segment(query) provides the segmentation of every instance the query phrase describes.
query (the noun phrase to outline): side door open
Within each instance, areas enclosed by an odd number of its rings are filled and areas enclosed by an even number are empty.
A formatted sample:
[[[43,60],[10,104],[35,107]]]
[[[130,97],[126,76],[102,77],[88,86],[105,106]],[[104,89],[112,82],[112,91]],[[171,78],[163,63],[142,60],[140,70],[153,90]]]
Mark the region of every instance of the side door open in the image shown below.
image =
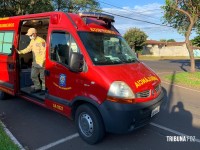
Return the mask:
[[[32,52],[28,52],[30,53],[22,54],[18,55],[19,75],[18,73],[19,79],[19,87],[20,91],[23,94],[31,96],[35,98],[38,98],[43,101],[45,99],[45,95],[41,96],[39,93],[31,94],[30,90],[31,91],[33,87],[33,83],[31,77],[31,71],[32,67],[33,57],[34,54]],[[35,18],[29,19],[29,18],[21,20],[20,25],[21,23],[19,34],[19,40],[18,49],[19,51],[25,49],[30,43],[30,37],[26,35],[26,34],[30,27],[31,28],[35,28],[37,31],[37,36],[45,40],[46,42],[47,38],[45,37],[47,37],[49,25],[49,17],[47,16],[45,17],[39,18]]]

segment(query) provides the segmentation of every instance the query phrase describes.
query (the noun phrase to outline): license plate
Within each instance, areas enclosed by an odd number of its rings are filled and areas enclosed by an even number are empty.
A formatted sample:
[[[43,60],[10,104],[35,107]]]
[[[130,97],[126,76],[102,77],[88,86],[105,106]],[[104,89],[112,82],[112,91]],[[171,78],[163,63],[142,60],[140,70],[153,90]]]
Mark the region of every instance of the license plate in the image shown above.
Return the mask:
[[[157,106],[157,107],[153,109],[151,113],[151,117],[152,117],[157,114],[160,110],[160,106]]]

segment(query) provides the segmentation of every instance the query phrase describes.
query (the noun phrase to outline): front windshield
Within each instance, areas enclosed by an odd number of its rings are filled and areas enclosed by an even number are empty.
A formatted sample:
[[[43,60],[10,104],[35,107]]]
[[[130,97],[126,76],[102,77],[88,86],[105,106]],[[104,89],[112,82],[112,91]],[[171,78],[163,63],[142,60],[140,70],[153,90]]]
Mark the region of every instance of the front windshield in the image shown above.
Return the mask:
[[[106,65],[117,64],[128,63],[132,63],[137,61],[137,59],[134,52],[132,51],[126,42],[121,36],[109,34],[100,33],[86,32],[79,32],[79,35],[90,57],[95,65]]]

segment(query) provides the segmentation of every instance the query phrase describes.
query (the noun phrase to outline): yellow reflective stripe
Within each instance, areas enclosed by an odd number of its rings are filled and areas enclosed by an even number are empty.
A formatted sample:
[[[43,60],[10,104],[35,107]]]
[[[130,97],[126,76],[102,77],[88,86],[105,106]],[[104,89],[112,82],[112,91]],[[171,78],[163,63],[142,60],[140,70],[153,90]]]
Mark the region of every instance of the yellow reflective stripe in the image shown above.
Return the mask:
[[[4,24],[0,24],[0,28],[1,28],[14,27],[14,23],[8,23]]]
[[[0,20],[9,20],[9,17],[4,17],[6,18],[0,18]]]

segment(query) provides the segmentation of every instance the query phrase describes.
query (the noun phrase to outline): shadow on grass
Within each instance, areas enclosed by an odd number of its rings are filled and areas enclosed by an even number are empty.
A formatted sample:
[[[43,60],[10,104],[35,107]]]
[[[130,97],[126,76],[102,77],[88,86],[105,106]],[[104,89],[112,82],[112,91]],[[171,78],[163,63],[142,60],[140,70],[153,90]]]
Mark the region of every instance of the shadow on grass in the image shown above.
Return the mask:
[[[179,67],[185,72],[189,72],[190,70],[190,65],[191,67],[190,60],[170,60],[170,63],[174,63],[178,64],[176,63],[180,64]],[[200,71],[200,60],[195,60],[195,64],[197,71]]]

